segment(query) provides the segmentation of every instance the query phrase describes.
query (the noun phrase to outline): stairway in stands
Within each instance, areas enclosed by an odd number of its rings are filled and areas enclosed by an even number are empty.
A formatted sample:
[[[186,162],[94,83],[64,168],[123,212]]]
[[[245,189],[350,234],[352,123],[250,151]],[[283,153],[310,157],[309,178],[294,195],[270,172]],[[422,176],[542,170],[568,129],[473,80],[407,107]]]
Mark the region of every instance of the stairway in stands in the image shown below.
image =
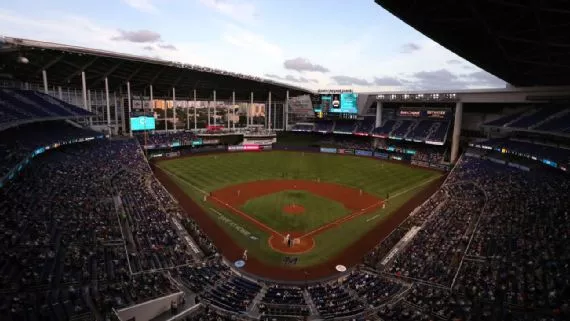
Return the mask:
[[[319,313],[313,301],[311,296],[307,290],[304,290],[303,292],[303,296],[307,305],[309,306],[310,312],[312,316],[316,316],[320,314]]]

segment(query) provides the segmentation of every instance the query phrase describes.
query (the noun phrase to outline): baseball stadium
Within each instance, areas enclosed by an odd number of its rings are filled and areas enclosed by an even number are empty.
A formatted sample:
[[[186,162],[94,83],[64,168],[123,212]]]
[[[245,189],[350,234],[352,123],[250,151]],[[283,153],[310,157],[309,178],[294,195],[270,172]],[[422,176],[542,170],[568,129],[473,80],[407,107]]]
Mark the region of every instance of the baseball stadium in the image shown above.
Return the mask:
[[[569,214],[570,204],[570,28],[570,4],[553,1],[430,2],[375,0],[378,7],[464,59],[508,83],[503,89],[451,89],[366,92],[349,88],[310,89],[280,81],[179,62],[6,35],[0,38],[0,286],[0,319],[8,321],[71,320],[169,321],[180,320],[462,320],[562,321],[570,318]]]

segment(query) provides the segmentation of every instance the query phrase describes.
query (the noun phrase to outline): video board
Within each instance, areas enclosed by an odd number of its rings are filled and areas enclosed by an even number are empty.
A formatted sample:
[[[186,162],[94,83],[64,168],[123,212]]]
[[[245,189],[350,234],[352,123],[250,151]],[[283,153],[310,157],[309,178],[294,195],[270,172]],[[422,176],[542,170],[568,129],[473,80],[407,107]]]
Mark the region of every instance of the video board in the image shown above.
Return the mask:
[[[345,93],[321,94],[313,98],[313,106],[316,117],[323,119],[332,117],[337,118],[356,119],[358,112],[358,93],[347,92]]]
[[[136,117],[131,117],[130,120],[130,125],[131,131],[153,130],[155,129],[155,119],[154,117],[144,116],[140,116]]]

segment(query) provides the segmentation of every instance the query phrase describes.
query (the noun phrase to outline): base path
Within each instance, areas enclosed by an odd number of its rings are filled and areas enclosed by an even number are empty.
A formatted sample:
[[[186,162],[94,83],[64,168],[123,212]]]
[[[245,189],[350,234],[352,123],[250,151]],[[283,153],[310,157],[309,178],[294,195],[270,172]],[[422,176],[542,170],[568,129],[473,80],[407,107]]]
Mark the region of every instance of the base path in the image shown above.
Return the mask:
[[[304,268],[300,268],[269,265],[253,257],[248,258],[244,271],[257,276],[274,280],[302,282],[306,280],[316,280],[340,274],[335,270],[335,266],[340,264],[349,267],[361,263],[364,255],[391,233],[400,223],[404,221],[413,210],[438,190],[445,179],[445,175],[433,181],[407,202],[361,238],[350,245],[343,251],[329,260],[320,264]],[[233,239],[194,201],[161,169],[152,163],[153,171],[158,179],[177,200],[188,216],[195,220],[216,246],[220,254],[230,261],[240,260],[244,249],[237,245]]]
[[[360,190],[337,184],[311,181],[307,180],[261,180],[257,181],[238,184],[223,188],[210,193],[208,200],[213,204],[227,208],[236,215],[254,224],[260,229],[266,231],[270,236],[269,243],[272,249],[282,253],[295,254],[308,253],[314,246],[314,240],[315,236],[365,214],[375,210],[383,204],[383,200]],[[298,242],[284,248],[280,247],[278,240],[285,237],[286,232],[280,232],[276,230],[239,209],[244,204],[250,199],[283,191],[285,190],[306,191],[343,204],[345,208],[351,210],[350,214],[323,225],[302,235],[295,233]],[[286,210],[294,211],[297,205],[290,205]],[[302,206],[297,206],[303,210]]]

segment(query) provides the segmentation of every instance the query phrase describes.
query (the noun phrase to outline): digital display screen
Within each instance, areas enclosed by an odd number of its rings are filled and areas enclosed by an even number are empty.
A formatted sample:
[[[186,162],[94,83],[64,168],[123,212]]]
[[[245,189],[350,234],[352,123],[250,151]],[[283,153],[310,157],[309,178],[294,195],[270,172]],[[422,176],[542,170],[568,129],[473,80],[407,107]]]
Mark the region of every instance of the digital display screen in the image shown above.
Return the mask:
[[[440,118],[442,119],[447,117],[447,111],[443,110],[427,110],[427,116],[430,118]]]
[[[355,118],[358,113],[358,94],[354,93],[340,93],[338,94],[328,94],[320,95],[313,100],[313,108],[317,118],[325,118],[329,115],[342,118]]]
[[[421,111],[419,110],[400,110],[399,112],[399,116],[402,117],[421,117]]]
[[[140,116],[136,117],[131,117],[130,120],[130,125],[131,131],[153,130],[155,129],[155,121],[154,117],[143,116]]]

